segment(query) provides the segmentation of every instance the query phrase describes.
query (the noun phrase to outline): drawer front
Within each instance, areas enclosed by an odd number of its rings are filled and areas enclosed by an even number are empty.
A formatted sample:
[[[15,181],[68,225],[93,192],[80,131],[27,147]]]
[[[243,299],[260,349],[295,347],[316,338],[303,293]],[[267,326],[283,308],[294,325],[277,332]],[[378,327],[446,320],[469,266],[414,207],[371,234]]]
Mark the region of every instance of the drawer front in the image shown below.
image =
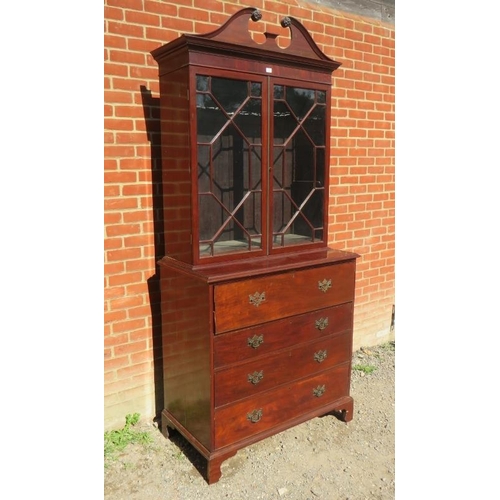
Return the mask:
[[[352,353],[351,348],[351,333],[347,332],[339,336],[326,337],[318,341],[300,345],[290,349],[283,350],[267,356],[258,358],[249,362],[215,372],[215,407],[231,403],[246,397],[252,396],[269,389],[292,382],[297,379],[306,377],[333,367],[338,364],[350,361]]]
[[[214,367],[218,368],[236,362],[253,359],[270,353],[276,350],[294,346],[301,343],[317,340],[324,337],[352,330],[352,323],[353,303],[349,302],[341,305],[323,309],[297,316],[290,317],[237,331],[215,336],[214,341]]]
[[[355,277],[355,260],[316,268],[287,272],[275,275],[243,280],[224,284],[216,285],[214,290],[215,304],[215,334],[254,325],[351,301],[354,299]]]
[[[215,410],[215,444],[216,448],[222,447],[256,434],[319,407],[323,406],[349,394],[349,364],[346,363],[312,377],[263,393],[253,398],[246,399],[232,405],[227,406]]]

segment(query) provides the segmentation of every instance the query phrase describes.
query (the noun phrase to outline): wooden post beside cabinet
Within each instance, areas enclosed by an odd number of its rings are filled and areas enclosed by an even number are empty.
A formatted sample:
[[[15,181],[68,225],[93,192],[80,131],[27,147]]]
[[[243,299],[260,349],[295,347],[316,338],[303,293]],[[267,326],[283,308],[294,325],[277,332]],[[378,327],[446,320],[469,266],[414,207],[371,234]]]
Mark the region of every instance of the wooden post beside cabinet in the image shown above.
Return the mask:
[[[276,33],[265,33],[262,45],[253,41],[248,28],[262,17],[258,9],[246,8],[236,13],[219,29],[206,35],[185,35],[151,52],[159,66],[160,90],[164,231],[167,254],[159,261],[161,284],[164,405],[161,428],[167,437],[169,428],[178,430],[207,460],[207,481],[214,484],[221,476],[221,463],[243,447],[312,418],[332,413],[347,421],[352,420],[353,404],[350,387],[356,254],[328,247],[329,134],[332,72],[340,65],[323,54],[299,20],[284,18],[281,25],[290,30],[290,45],[284,50],[276,44]]]

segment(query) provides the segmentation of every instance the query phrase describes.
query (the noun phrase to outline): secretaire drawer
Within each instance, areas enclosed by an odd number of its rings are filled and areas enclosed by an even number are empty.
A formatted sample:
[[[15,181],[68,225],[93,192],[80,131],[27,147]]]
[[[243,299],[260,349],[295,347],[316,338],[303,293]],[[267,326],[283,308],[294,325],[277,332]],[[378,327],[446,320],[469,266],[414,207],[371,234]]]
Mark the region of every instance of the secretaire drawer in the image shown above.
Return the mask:
[[[342,363],[350,361],[352,353],[351,348],[351,333],[347,332],[339,336],[327,337],[305,344],[301,344],[293,348],[282,350],[270,355],[252,360],[246,363],[219,370],[214,373],[215,391],[215,406],[218,407],[250,396],[254,396],[261,392],[328,369]]]
[[[256,397],[247,399],[215,410],[215,446],[219,448],[266,430],[274,426],[332,402],[349,394],[349,364],[345,363],[315,376],[262,393]]]
[[[354,297],[355,279],[355,261],[349,261],[320,267],[282,273],[258,278],[248,279],[217,285],[214,290],[215,310],[215,332],[219,333],[311,311],[346,302],[352,301]]]
[[[339,334],[346,331],[352,331],[352,323],[353,303],[349,302],[340,305],[286,318],[220,335],[214,337],[214,367],[219,368],[225,365],[241,361],[250,360],[270,353],[277,350],[282,349],[306,342],[314,341],[327,336]]]

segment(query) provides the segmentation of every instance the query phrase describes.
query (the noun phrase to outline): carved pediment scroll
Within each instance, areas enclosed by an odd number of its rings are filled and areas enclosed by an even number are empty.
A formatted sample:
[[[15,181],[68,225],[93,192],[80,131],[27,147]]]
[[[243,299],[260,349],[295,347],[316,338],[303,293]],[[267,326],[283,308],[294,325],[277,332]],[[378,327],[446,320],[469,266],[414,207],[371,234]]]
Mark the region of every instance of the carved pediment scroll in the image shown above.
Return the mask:
[[[267,58],[274,58],[278,61],[295,62],[299,59],[304,63],[330,71],[337,69],[341,64],[325,55],[317,45],[305,27],[295,18],[288,16],[281,19],[281,28],[288,28],[290,32],[290,42],[286,48],[281,48],[278,44],[279,29],[275,32],[264,32],[264,43],[258,43],[253,39],[249,29],[250,20],[255,23],[262,22],[263,15],[257,8],[249,7],[240,10],[231,16],[224,24],[214,31],[202,35],[190,34],[185,34],[180,37],[178,44],[186,43],[191,46],[195,46],[204,51],[211,51],[233,55],[239,55],[249,57],[265,52]],[[158,58],[162,56],[162,48],[152,51],[153,57]]]

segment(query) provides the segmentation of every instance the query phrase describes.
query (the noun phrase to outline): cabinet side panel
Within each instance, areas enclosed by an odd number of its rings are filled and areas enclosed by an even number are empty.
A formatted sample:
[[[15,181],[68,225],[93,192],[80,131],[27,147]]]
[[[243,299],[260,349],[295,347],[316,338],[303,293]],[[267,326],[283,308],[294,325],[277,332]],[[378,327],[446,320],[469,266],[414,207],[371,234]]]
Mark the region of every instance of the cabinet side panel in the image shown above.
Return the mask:
[[[169,256],[188,263],[192,263],[191,238],[191,196],[189,103],[188,94],[189,72],[187,68],[182,68],[173,72],[162,75],[160,82],[162,174],[165,242],[166,251]]]
[[[209,449],[211,448],[211,412],[210,397],[211,393],[209,324],[210,318],[209,295],[209,286],[200,280],[167,267],[161,267],[163,371],[165,408],[200,442]]]

